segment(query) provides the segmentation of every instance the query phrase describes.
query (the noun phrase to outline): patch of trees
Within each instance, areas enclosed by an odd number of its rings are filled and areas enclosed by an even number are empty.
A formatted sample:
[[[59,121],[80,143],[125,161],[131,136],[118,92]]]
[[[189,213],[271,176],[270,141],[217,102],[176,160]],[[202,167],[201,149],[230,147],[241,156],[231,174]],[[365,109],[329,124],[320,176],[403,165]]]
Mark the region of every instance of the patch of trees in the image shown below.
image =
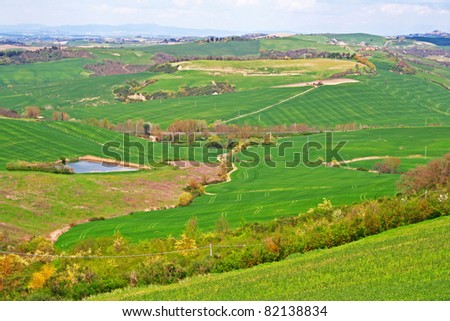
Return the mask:
[[[101,128],[115,131],[123,133],[129,133],[138,136],[148,137],[149,136],[155,136],[158,141],[162,140],[163,135],[160,126],[156,124],[146,122],[142,119],[133,120],[129,119],[123,122],[120,122],[116,124],[105,118],[101,119],[92,118],[85,120],[84,119],[83,123],[93,126]]]
[[[374,165],[374,169],[380,173],[386,173],[393,174],[397,173],[399,167],[401,162],[400,158],[393,157],[389,157],[387,158],[381,162],[379,162]]]
[[[165,73],[169,74],[174,73],[177,71],[178,71],[178,66],[174,66],[169,63],[165,63],[161,64],[158,64],[154,65],[147,69],[147,71],[152,72]]]
[[[365,68],[367,72],[372,73],[376,73],[376,68],[375,64],[374,64],[367,59],[369,58],[356,54],[354,54],[350,57],[353,59],[362,64],[366,66],[368,68]]]
[[[121,62],[117,61],[106,60],[101,62],[93,64],[88,64],[83,67],[88,70],[93,72],[92,76],[102,76],[124,74],[131,74],[143,72],[147,71],[150,65],[139,65],[125,64]]]
[[[184,120],[177,120],[168,126],[167,130],[172,133],[172,137],[171,141],[175,141],[179,140],[179,133],[184,133],[187,139],[188,144],[192,144],[196,139],[199,133],[201,133],[208,137],[208,126],[206,121],[202,120],[190,119]]]
[[[279,125],[266,127],[262,126],[239,125],[233,124],[229,125],[224,123],[220,120],[216,120],[211,126],[211,132],[218,133],[225,135],[230,139],[234,139],[236,138],[243,139],[247,139],[251,137],[256,137],[263,136],[268,133],[274,133],[272,134],[283,133],[311,133],[316,132],[319,130],[306,124],[299,123],[288,125]]]
[[[397,50],[398,53],[420,57],[425,58],[429,56],[438,56],[450,58],[450,52],[449,50],[439,49],[422,49],[414,47],[410,48],[405,48],[401,50]]]
[[[162,64],[175,62],[177,61],[177,57],[174,56],[166,53],[161,52],[157,52],[153,57],[153,61],[157,64]]]
[[[188,61],[203,60],[229,61],[243,61],[254,60],[256,57],[251,57],[229,56],[215,56],[211,55],[205,56],[182,56],[176,57],[172,55],[166,53],[158,52],[153,56],[153,60],[156,64],[160,64],[180,62]]]
[[[208,85],[204,86],[192,87],[185,86],[179,89],[179,90],[176,94],[177,97],[192,96],[197,96],[217,94],[221,94],[233,92],[235,91],[235,86],[230,83],[226,79],[226,81],[217,82],[213,81]]]
[[[450,38],[446,37],[408,37],[408,39],[412,39],[418,41],[424,42],[428,42],[434,44],[438,46],[450,46]]]
[[[24,114],[26,118],[35,118],[40,116],[41,115],[41,111],[39,107],[35,106],[29,106],[25,108]]]
[[[413,67],[403,60],[398,60],[394,65],[391,70],[398,73],[403,74],[415,74],[416,72],[415,68]]]
[[[437,190],[441,189],[448,192],[450,171],[450,153],[447,153],[444,157],[432,161],[425,165],[419,166],[409,171],[401,176],[401,179],[398,185],[404,194],[414,194],[429,190]]]
[[[10,171],[35,171],[52,173],[59,174],[74,174],[73,169],[66,165],[62,163],[42,162],[35,162],[37,163],[22,161],[13,161],[6,164],[6,169]]]
[[[26,64],[40,62],[46,62],[60,60],[68,58],[90,58],[92,57],[90,53],[84,50],[78,50],[60,49],[55,46],[50,48],[46,48],[34,51],[14,50],[8,50],[0,53],[0,65],[19,64]]]
[[[117,87],[113,89],[113,93],[118,101],[129,103],[128,102],[133,102],[133,99],[129,97],[132,96],[136,94],[141,90],[147,86],[156,82],[157,82],[157,79],[149,79],[141,82],[134,80],[125,81],[127,82],[124,85]]]
[[[9,118],[21,118],[21,116],[15,111],[8,109],[4,108],[0,108],[0,116],[6,117]]]
[[[353,57],[348,53],[334,52],[330,52],[322,51],[324,52],[319,52],[313,49],[300,49],[296,50],[283,51],[271,50],[260,50],[260,59],[299,59],[303,58],[304,59],[318,58],[341,59],[350,59]]]
[[[201,96],[227,93],[235,91],[235,86],[227,81],[219,82],[212,81],[209,85],[193,87],[186,86],[182,87],[176,92],[167,90],[160,90],[153,92],[141,92],[143,88],[144,88],[151,84],[155,83],[158,79],[150,79],[142,82],[139,82],[135,80],[127,81],[125,85],[115,88],[113,92],[115,96],[119,101],[127,103],[145,100],[155,100],[173,98],[192,96]]]
[[[197,42],[202,43],[217,43],[221,42],[238,41],[245,41],[252,40],[256,37],[256,33],[255,35],[234,36],[223,37],[209,36]]]
[[[65,112],[55,111],[52,115],[52,120],[57,121],[68,121],[70,118],[69,114]]]

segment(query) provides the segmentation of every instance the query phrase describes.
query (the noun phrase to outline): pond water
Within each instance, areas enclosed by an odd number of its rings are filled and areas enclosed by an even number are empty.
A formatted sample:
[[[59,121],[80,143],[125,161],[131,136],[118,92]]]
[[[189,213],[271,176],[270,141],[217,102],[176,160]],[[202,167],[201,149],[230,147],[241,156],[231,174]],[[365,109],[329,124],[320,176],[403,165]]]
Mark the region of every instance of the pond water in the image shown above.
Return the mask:
[[[120,172],[137,171],[137,168],[126,167],[114,164],[86,161],[79,161],[77,162],[69,163],[68,166],[72,168],[75,173],[90,173],[111,172]]]

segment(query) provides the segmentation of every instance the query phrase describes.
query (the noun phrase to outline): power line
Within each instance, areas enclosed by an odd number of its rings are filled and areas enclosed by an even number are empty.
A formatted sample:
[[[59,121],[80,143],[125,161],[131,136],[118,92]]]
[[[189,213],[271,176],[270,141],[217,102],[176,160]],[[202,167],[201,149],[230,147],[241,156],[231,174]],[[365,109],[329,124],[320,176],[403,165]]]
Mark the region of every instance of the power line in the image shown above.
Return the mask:
[[[132,254],[124,255],[103,255],[105,256],[97,255],[64,255],[32,253],[25,253],[9,251],[0,251],[0,254],[7,255],[14,255],[26,257],[33,257],[59,259],[120,259],[129,258],[150,257],[164,255],[180,253],[197,251],[205,249],[210,249],[210,254],[212,257],[212,248],[225,248],[240,247],[242,248],[247,247],[262,246],[262,244],[257,244],[247,245],[243,244],[231,245],[217,245],[209,244],[211,245],[190,249],[186,249],[173,251],[169,251],[156,253]]]

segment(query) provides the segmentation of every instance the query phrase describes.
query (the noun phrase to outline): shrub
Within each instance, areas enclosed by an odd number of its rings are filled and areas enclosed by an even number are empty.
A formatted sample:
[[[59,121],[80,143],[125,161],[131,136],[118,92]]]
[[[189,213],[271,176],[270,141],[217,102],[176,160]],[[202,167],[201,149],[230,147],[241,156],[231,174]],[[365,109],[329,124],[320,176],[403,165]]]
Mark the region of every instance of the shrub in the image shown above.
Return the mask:
[[[193,201],[194,197],[190,192],[183,192],[180,196],[178,200],[178,206],[183,207],[187,206]]]
[[[10,171],[36,171],[53,173],[62,174],[73,174],[73,169],[63,164],[57,164],[50,162],[34,163],[22,161],[13,161],[6,164],[6,169]]]
[[[56,270],[53,266],[49,265],[44,265],[40,271],[38,272],[33,273],[32,277],[28,285],[28,288],[34,290],[43,288],[45,284],[50,277],[52,277]]]
[[[205,193],[205,189],[203,185],[197,181],[193,180],[191,180],[188,186],[183,189],[187,192],[189,192],[194,196],[192,197],[197,197],[202,195]]]
[[[39,107],[35,106],[29,106],[25,108],[25,117],[28,118],[34,118],[40,116],[41,112]]]
[[[381,173],[388,173],[392,174],[397,173],[398,167],[399,167],[401,162],[400,158],[390,157],[388,158],[387,158],[383,161],[375,164],[374,167],[375,170]]]
[[[164,63],[162,64],[157,64],[152,66],[147,70],[150,72],[157,72],[170,74],[175,72],[178,71],[178,66],[176,65],[174,66],[169,63]]]
[[[430,190],[442,188],[448,188],[448,181],[450,174],[450,153],[447,153],[444,157],[430,162],[427,164],[410,170],[406,173],[402,175],[398,184],[403,193],[410,194],[418,193],[424,190]]]

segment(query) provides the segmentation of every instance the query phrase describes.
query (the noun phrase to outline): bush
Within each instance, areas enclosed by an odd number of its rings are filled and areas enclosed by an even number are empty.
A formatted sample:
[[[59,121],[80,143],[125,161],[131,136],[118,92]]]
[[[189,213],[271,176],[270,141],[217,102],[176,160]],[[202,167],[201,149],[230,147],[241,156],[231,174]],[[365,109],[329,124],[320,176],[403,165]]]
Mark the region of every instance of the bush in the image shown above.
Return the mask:
[[[165,63],[161,64],[157,64],[152,66],[147,70],[150,72],[154,72],[165,73],[169,74],[174,73],[177,71],[178,71],[178,66],[173,66],[169,63]]]
[[[6,169],[10,171],[36,171],[53,173],[62,174],[74,174],[73,169],[63,164],[59,164],[50,162],[34,163],[22,161],[13,161],[15,162],[10,162],[6,164]]]
[[[178,206],[183,207],[187,206],[193,201],[194,197],[190,192],[183,192],[180,196],[178,200]]]
[[[430,162],[427,164],[410,170],[401,176],[400,181],[398,185],[402,192],[408,195],[418,193],[424,190],[432,190],[442,188],[448,188],[448,182],[450,174],[450,153],[447,153],[444,157]]]
[[[401,162],[400,158],[390,157],[386,159],[382,162],[376,163],[374,167],[374,169],[380,173],[387,173],[392,174],[397,173],[398,167],[399,167]]]

